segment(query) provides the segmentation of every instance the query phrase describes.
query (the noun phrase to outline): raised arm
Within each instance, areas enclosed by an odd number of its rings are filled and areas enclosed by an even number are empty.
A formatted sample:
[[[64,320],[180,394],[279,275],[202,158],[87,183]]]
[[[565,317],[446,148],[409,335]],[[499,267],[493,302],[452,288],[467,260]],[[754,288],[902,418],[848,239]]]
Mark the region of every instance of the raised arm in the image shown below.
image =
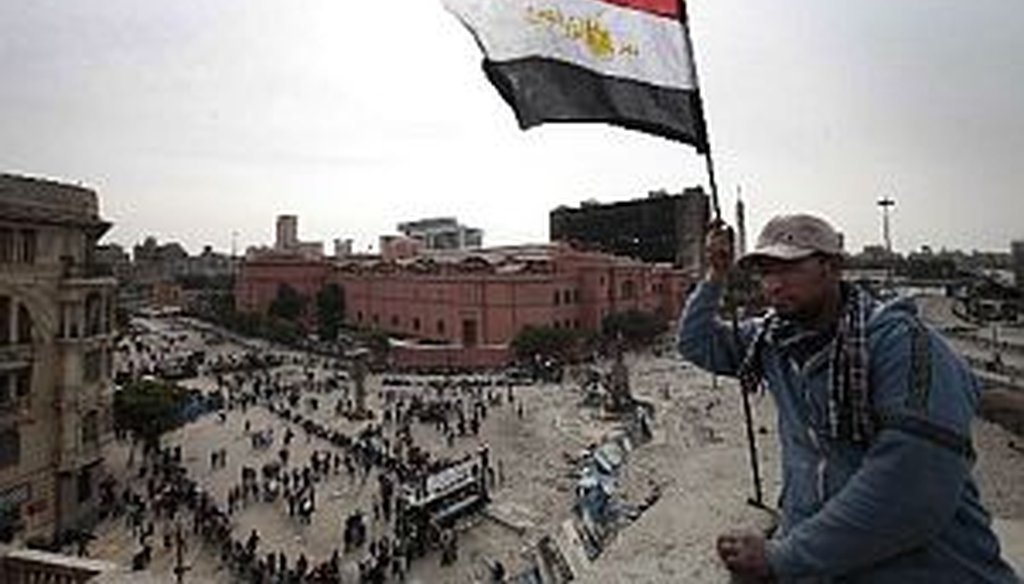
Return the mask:
[[[708,269],[705,280],[697,286],[686,301],[679,319],[677,331],[677,348],[682,356],[700,367],[718,374],[735,375],[742,361],[745,352],[743,346],[753,330],[752,323],[745,323],[740,327],[739,344],[731,327],[719,321],[718,312],[721,298],[733,261],[732,231],[719,220],[709,226],[706,244]]]
[[[687,300],[679,320],[677,332],[677,349],[683,357],[704,369],[722,375],[735,375],[743,358],[744,351],[742,346],[738,346],[731,326],[725,324],[718,319],[718,309],[723,288],[722,284],[705,281],[699,284]],[[751,325],[744,323],[741,327],[741,345]]]

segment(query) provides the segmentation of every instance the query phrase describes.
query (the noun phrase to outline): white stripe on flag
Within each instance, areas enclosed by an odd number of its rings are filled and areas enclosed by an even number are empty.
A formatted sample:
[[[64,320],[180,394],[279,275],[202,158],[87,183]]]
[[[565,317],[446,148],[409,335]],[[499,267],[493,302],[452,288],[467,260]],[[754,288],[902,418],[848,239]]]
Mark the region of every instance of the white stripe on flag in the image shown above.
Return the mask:
[[[693,63],[681,21],[596,0],[444,0],[445,6],[467,26],[476,37],[490,61],[501,62],[531,57],[549,58],[574,64],[604,75],[640,81],[663,87],[691,90],[696,89]]]

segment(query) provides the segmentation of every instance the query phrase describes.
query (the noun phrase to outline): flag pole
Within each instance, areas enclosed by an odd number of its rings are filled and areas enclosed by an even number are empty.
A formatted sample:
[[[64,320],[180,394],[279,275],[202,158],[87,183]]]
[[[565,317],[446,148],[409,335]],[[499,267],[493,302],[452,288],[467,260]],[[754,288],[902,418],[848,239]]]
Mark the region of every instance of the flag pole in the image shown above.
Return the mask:
[[[679,0],[678,4],[685,42],[688,46],[693,63],[693,76],[697,90],[696,95],[696,102],[700,126],[703,132],[703,149],[711,194],[712,206],[716,222],[722,221],[710,136],[704,114],[703,99],[701,95],[696,62],[696,56],[691,37],[685,0]],[[763,499],[758,454],[749,395],[745,388],[741,386],[741,395],[754,490],[754,496],[748,499],[747,503],[758,508],[767,509]],[[734,343],[738,349],[743,345],[739,330],[737,291],[734,281],[731,277],[727,283],[727,294]]]
[[[762,481],[760,476],[759,459],[749,394],[746,388],[741,385],[741,396],[752,476],[754,491],[754,495],[747,503],[755,507],[767,509],[763,499]],[[739,330],[738,306],[739,302],[739,290],[735,284],[735,279],[730,277],[727,282],[726,295],[734,343],[738,350],[743,345]],[[714,166],[710,139],[706,138],[706,148],[705,157],[715,216],[715,220],[721,220],[721,212],[718,195],[718,188],[714,172]],[[705,123],[705,134],[707,134]]]
[[[715,173],[714,164],[711,148],[710,141],[706,127],[706,122],[704,122],[702,98],[698,97],[701,102],[700,113],[701,111],[701,122],[705,128],[705,147],[706,151],[704,155],[711,194],[712,204],[715,219],[720,221],[722,219],[721,214],[721,208],[719,203],[718,190]]]

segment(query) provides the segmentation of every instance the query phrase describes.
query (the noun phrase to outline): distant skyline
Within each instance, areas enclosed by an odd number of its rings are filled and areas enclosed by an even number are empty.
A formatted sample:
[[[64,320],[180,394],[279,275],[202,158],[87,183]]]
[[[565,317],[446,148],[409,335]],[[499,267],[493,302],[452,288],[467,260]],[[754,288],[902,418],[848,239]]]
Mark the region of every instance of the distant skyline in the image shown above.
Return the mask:
[[[97,189],[103,216],[116,224],[105,239],[129,248],[149,235],[181,243],[193,254],[207,244],[227,252],[237,231],[239,249],[272,243],[277,214],[297,214],[303,240],[353,239],[361,252],[403,220],[449,215],[485,231],[485,245],[546,241],[549,210],[593,198],[605,202],[642,197],[653,190],[677,191],[706,182],[703,160],[685,145],[606,126],[560,125],[519,132],[512,114],[480,72],[481,54],[470,36],[437,0],[406,3],[399,12],[389,3],[312,0],[296,5],[270,1],[8,0],[0,5],[0,171],[50,178]],[[851,252],[882,239],[878,197],[893,197],[893,248],[904,253],[921,247],[1008,252],[1011,239],[1024,239],[1024,3],[1008,0],[827,3],[819,0],[787,0],[766,4],[723,0],[689,3],[697,63],[716,160],[723,214],[731,222],[737,186],[747,205],[748,243],[773,213],[806,211],[824,214],[845,234]]]

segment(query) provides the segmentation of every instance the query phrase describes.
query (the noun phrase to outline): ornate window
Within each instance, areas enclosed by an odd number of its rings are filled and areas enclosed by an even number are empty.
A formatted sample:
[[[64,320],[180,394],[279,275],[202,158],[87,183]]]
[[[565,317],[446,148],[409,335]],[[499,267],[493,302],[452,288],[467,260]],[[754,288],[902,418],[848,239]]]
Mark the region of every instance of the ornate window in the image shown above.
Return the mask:
[[[626,280],[622,282],[621,289],[621,297],[627,299],[633,298],[635,294],[635,286],[633,280]]]
[[[101,334],[103,330],[102,321],[103,321],[102,298],[100,294],[96,292],[92,292],[86,296],[86,336],[88,337]]]
[[[17,342],[21,344],[27,344],[32,342],[32,321],[31,316],[26,306],[20,303],[17,316]]]
[[[21,230],[18,248],[17,260],[26,264],[33,264],[35,260],[37,245],[37,231],[28,229],[26,230]]]
[[[7,427],[0,430],[0,468],[4,468],[16,465],[20,463],[20,434],[16,427]]]
[[[12,305],[11,298],[7,296],[0,296],[0,345],[5,345],[11,343],[11,311]]]
[[[14,230],[6,227],[0,227],[0,263],[12,263],[15,258]]]

